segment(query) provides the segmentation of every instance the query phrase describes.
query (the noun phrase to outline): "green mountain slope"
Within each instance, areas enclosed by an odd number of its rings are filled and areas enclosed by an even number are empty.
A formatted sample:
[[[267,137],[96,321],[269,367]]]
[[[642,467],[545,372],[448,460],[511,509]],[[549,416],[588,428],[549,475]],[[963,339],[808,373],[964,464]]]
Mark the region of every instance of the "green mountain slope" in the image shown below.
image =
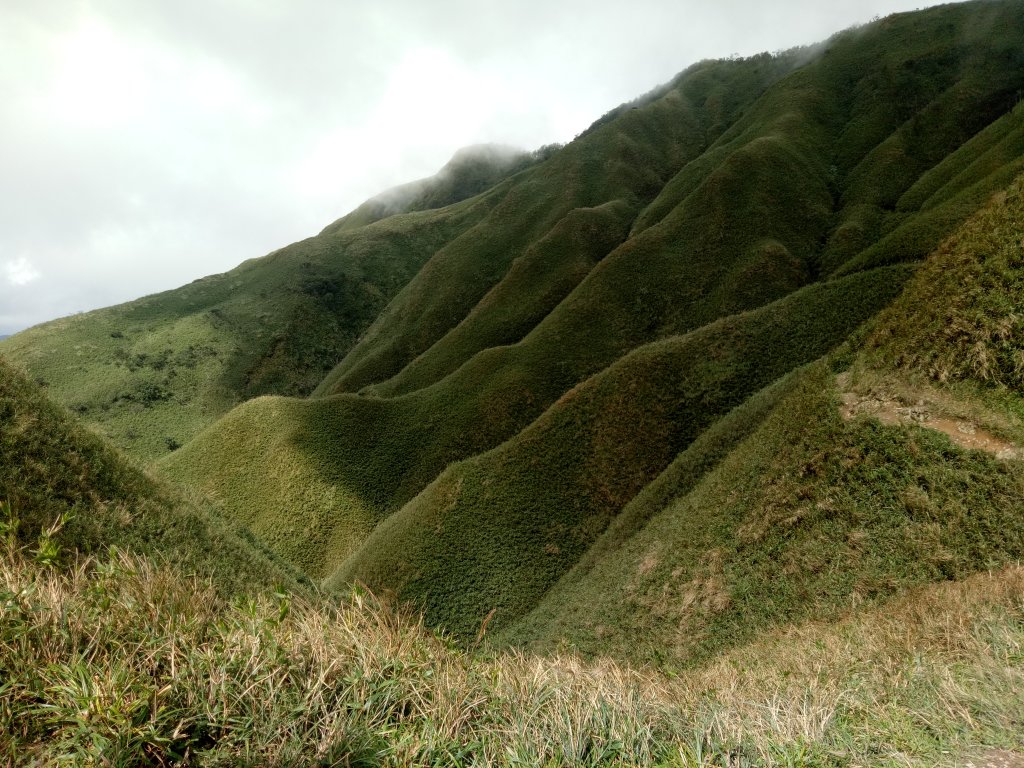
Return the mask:
[[[969,221],[926,262],[896,303],[882,313],[854,348],[795,373],[732,416],[742,425],[754,410],[762,423],[727,454],[698,442],[681,454],[657,483],[638,496],[590,552],[503,641],[550,649],[568,642],[585,651],[673,665],[705,659],[728,646],[752,641],[770,628],[811,618],[825,622],[923,583],[955,579],[1018,561],[1024,551],[1024,454],[1013,446],[1024,446],[1024,408],[1019,377],[1022,342],[1015,329],[1024,306],[1020,244],[1024,231],[1024,177]],[[842,403],[880,397],[891,397],[900,423],[883,410],[859,415],[841,407]],[[966,449],[986,433],[1002,452]],[[695,482],[695,448],[711,456]],[[848,369],[838,380],[831,368]]]
[[[203,278],[185,286],[124,304],[42,324],[3,341],[0,351],[23,366],[59,401],[99,428],[122,449],[146,462],[173,450],[239,402],[266,393],[303,395],[311,391],[396,293],[436,250],[483,217],[494,202],[484,199],[474,206],[456,205],[443,210],[392,216],[367,226],[324,233],[247,262],[226,273]]]
[[[708,656],[761,630],[940,578],[955,578],[1019,555],[1020,541],[1008,506],[1020,491],[1015,464],[953,450],[937,435],[842,418],[833,403],[842,393],[864,406],[865,392],[840,392],[828,372],[855,349],[816,365],[894,299],[920,262],[1024,169],[1024,2],[984,0],[894,16],[801,51],[698,64],[655,91],[606,115],[571,143],[526,166],[486,163],[460,183],[398,193],[400,215],[369,204],[313,238],[202,284],[20,335],[3,344],[60,398],[132,444],[170,479],[208,494],[288,561],[335,587],[356,579],[424,609],[428,620],[472,641],[484,624],[502,640],[551,647],[565,637],[585,650],[677,662]],[[1014,375],[1013,319],[988,327],[990,348],[968,312],[961,346],[1007,381]],[[913,486],[951,517],[925,512],[909,525],[906,509],[932,509]],[[1009,401],[975,403],[986,414],[1014,410]],[[920,330],[900,355],[923,354]],[[200,360],[177,358],[186,339]],[[828,483],[839,483],[845,495],[829,501]],[[648,646],[628,642],[637,631],[648,632]],[[482,187],[477,197],[433,209]],[[980,497],[962,491],[977,479]],[[100,350],[98,366],[80,360]]]
[[[263,590],[276,582],[296,587],[299,574],[268,551],[251,536],[223,518],[205,500],[188,498],[136,468],[105,440],[84,428],[72,415],[50,401],[41,390],[4,359],[0,357],[0,503],[0,526],[23,544],[33,546],[41,533],[56,527],[55,544],[84,555],[105,552],[111,545],[163,560],[185,574],[200,573],[212,578],[215,585],[226,593]]]
[[[635,494],[659,475],[675,455],[734,406],[787,371],[826,352],[893,297],[902,281],[900,271],[889,269],[809,287],[764,308],[724,319],[691,333],[641,347],[564,396],[530,427],[492,452],[452,466],[405,507],[387,519],[330,581],[338,584],[356,580],[397,593],[421,606],[428,622],[470,639],[489,615],[491,629],[503,627],[522,615],[572,566]]]
[[[670,89],[650,103],[620,114],[562,150],[563,157],[600,149],[607,165],[620,161],[616,143],[628,141],[636,148],[672,146],[674,125],[691,128],[677,140],[678,169],[634,218],[630,237],[604,259],[560,305],[523,301],[518,291],[503,291],[499,277],[517,278],[514,269],[498,276],[488,252],[480,249],[469,262],[436,258],[397,298],[318,390],[318,394],[361,390],[384,395],[401,394],[437,381],[486,347],[555,337],[541,353],[576,383],[642,342],[692,329],[719,316],[773,300],[813,278],[882,261],[873,246],[883,244],[886,262],[921,259],[989,193],[1006,185],[1020,168],[978,162],[989,146],[964,144],[1011,110],[1020,87],[1022,10],[1017,3],[982,3],[899,16],[831,40],[820,55],[792,72],[808,55],[703,65],[684,73]],[[467,275],[493,274],[470,303],[441,286],[467,284]],[[721,91],[730,93],[731,119],[709,125],[708,105],[718,105]],[[929,173],[936,188],[927,199],[899,201]],[[651,169],[651,156],[634,155],[623,161]],[[736,99],[753,91],[758,97],[751,104]],[[997,31],[976,40],[978,26]],[[543,170],[555,173],[558,155]],[[1008,130],[1019,136],[1019,119]]]
[[[168,474],[215,492],[246,521],[316,575],[325,576],[370,528],[406,506],[452,462],[470,458],[515,437],[570,390],[645,344],[685,336],[723,317],[777,302],[810,282],[841,291],[840,275],[854,275],[876,263],[919,259],[1017,170],[1021,114],[1012,108],[1023,71],[1005,64],[1020,52],[1024,15],[1020,3],[983,3],[902,15],[831,40],[818,51],[698,65],[641,103],[614,113],[540,166],[520,175],[489,218],[435,254],[317,390],[321,403],[254,402],[163,464]],[[338,574],[358,574],[363,555],[374,560],[373,574],[399,574],[405,545],[381,543],[406,515],[403,509]],[[572,473],[554,474],[534,490],[544,501],[528,505],[536,525],[544,527],[580,489]],[[667,461],[632,479],[594,519],[596,528],[537,583],[547,583],[579,553]],[[783,365],[771,368],[773,379],[838,343],[831,328],[812,340],[810,358],[775,349]],[[874,287],[844,299],[863,306],[862,321],[891,295]],[[689,425],[691,440],[743,397],[733,397]],[[634,467],[625,457],[603,482],[617,488]],[[452,500],[423,497],[418,515],[435,515]],[[699,386],[719,387],[716,370],[697,374]],[[409,594],[421,597],[435,587],[424,575]],[[459,572],[459,547],[437,557]],[[478,607],[461,617],[463,632],[480,619]],[[693,418],[670,391],[682,424]],[[979,39],[975,31],[982,20],[995,31]],[[309,540],[293,532],[311,520]],[[500,522],[510,511],[499,504],[494,511]]]

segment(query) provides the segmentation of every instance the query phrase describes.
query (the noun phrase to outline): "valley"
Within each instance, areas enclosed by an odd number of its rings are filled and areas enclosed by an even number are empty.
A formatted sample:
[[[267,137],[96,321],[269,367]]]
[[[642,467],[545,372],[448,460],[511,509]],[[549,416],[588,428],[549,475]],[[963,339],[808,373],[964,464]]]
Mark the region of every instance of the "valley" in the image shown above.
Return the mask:
[[[231,764],[250,749],[256,764],[405,765],[949,765],[1023,759],[1024,620],[1024,114],[1024,2],[979,0],[889,16],[801,49],[695,64],[655,90],[606,114],[568,144],[527,152],[478,145],[458,153],[437,176],[380,194],[311,237],[176,289],[40,325],[0,340],[0,539],[0,682],[0,756],[78,749],[87,742],[160,764]],[[90,692],[85,681],[110,675],[123,692]],[[105,696],[136,702],[134,714],[94,704]]]

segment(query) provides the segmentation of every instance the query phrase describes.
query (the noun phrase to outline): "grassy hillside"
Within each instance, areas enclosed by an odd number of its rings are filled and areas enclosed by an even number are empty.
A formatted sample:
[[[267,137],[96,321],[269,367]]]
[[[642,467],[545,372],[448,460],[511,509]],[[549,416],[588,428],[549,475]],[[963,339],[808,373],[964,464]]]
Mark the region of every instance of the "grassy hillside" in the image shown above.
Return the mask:
[[[474,151],[457,157],[439,177],[377,197],[312,238],[187,287],[29,330],[0,344],[28,373],[0,358],[0,759],[16,764],[725,766],[742,765],[996,765],[1022,759],[1024,653],[1024,147],[1024,1],[982,0],[893,16],[803,50],[695,65],[664,86],[605,115],[569,145],[529,155]],[[106,433],[158,473],[151,477],[96,432]]]
[[[265,393],[304,395],[313,389],[388,302],[434,252],[485,214],[492,203],[483,201],[476,205],[395,216],[359,229],[319,235],[246,262],[231,271],[121,305],[45,323],[4,340],[0,352],[24,366],[51,396],[97,427],[127,453],[146,461],[173,451],[237,403]]]
[[[375,524],[418,494],[454,458],[476,454],[527,426],[536,405],[524,396],[495,408],[502,390],[479,385],[479,369],[471,368],[438,385],[395,400],[347,396],[303,401],[265,397],[240,407],[159,465],[162,473],[219,498],[230,513],[313,576],[327,576],[360,546]],[[537,488],[550,497],[532,504],[532,514],[559,519],[566,497],[580,496],[569,505],[601,528],[638,479],[657,474],[682,442],[689,441],[724,411],[789,368],[821,355],[894,296],[908,270],[889,268],[809,288],[765,308],[638,351],[599,377],[579,400],[566,395],[542,417],[579,425],[555,431],[542,441],[544,453],[561,455],[555,464],[533,455],[541,449],[528,431],[513,438],[517,469],[493,468],[493,497],[477,502],[502,514],[507,507],[521,507],[515,487]],[[665,436],[665,442],[637,457],[623,457],[625,485],[608,498],[592,498],[570,465],[592,460],[589,433],[615,426],[615,440],[644,441],[645,429]],[[582,542],[566,543],[561,557],[544,556],[545,569],[564,569],[577,555]],[[381,547],[374,538],[363,549],[401,557],[402,546]],[[636,395],[623,403],[615,388],[629,386]],[[440,563],[454,555],[437,542]],[[710,365],[703,359],[709,346],[719,351]],[[512,580],[502,589],[521,590],[523,586]],[[611,476],[603,481],[613,487],[621,482]],[[428,536],[416,547],[430,548]]]
[[[572,566],[634,495],[661,473],[675,455],[737,404],[787,371],[828,351],[894,295],[902,281],[900,271],[890,269],[811,287],[761,309],[724,319],[690,334],[643,346],[564,396],[526,430],[493,451],[452,466],[406,506],[385,521],[329,583],[358,581],[393,592],[423,609],[427,622],[470,640],[486,619],[494,631],[519,619]]]
[[[893,297],[908,269],[875,271],[874,264],[918,261],[1017,171],[1021,113],[1013,108],[1024,69],[1013,65],[1024,41],[1023,4],[999,2],[950,6],[897,17],[836,37],[814,50],[697,65],[645,100],[610,115],[541,165],[515,177],[488,218],[432,256],[307,402],[260,400],[238,410],[160,465],[167,475],[218,495],[232,512],[314,576],[366,581],[425,607],[429,620],[471,638],[487,615],[500,628],[520,617],[592,545],[631,501],[707,429],[731,446],[739,438],[715,423],[760,388],[828,351]],[[700,453],[689,460],[704,471],[715,463]]]
[[[1019,732],[1023,613],[1021,569],[1011,568],[936,590],[916,591],[882,611],[868,611],[834,625],[812,623],[764,636],[714,663],[671,679],[610,664],[587,664],[568,656],[541,659],[506,653],[482,658],[426,631],[420,621],[358,590],[343,598],[269,594],[261,586],[288,581],[287,574],[218,521],[135,469],[101,438],[84,430],[6,362],[0,362],[0,600],[0,759],[14,766],[80,764],[209,766],[231,764],[407,765],[702,766],[741,760],[750,765],[819,765],[886,760],[921,766],[1003,759],[1024,748]],[[36,534],[69,512],[57,552]]]
[[[98,553],[115,546],[159,558],[183,572],[206,574],[224,594],[264,589],[277,582],[294,587],[301,576],[269,552],[250,535],[225,520],[203,499],[189,499],[142,472],[100,437],[86,430],[74,417],[55,404],[4,359],[0,357],[0,531],[10,547],[15,542],[31,547],[44,559],[64,561],[78,554]]]
[[[698,442],[679,455],[657,484],[635,498],[603,538],[522,623],[510,629],[502,640],[550,649],[567,643],[587,652],[649,661],[672,667],[706,659],[737,643],[749,642],[769,628],[812,617],[826,621],[921,584],[953,579],[1018,561],[1024,553],[1024,463],[958,445],[959,438],[984,430],[1015,446],[1024,446],[1024,402],[1015,373],[1022,340],[1012,329],[1022,305],[1020,244],[1024,231],[1024,179],[1020,179],[977,214],[928,259],[900,297],[845,351],[795,374],[742,409],[768,414],[754,431],[727,454]],[[864,397],[891,398],[908,415],[903,425],[840,412],[841,389]],[[918,424],[944,421],[958,424],[951,437]],[[693,465],[712,470],[694,479]],[[697,449],[719,461],[717,465],[695,454]],[[837,383],[833,369],[848,369]],[[927,409],[942,418],[924,420]],[[744,413],[733,430],[750,420]]]
[[[18,335],[4,343],[54,394],[156,464],[162,476],[211,498],[291,564],[337,588],[355,579],[424,610],[427,622],[472,642],[483,625],[498,640],[549,649],[568,641],[582,650],[677,666],[705,659],[767,631],[818,615],[835,618],[856,601],[883,601],[909,588],[1014,561],[1024,547],[1014,513],[1022,488],[1017,462],[966,450],[932,429],[908,429],[894,379],[920,371],[922,408],[1015,444],[1020,443],[1015,258],[1010,250],[999,264],[978,260],[998,244],[1015,243],[1012,194],[976,220],[969,217],[1024,170],[1024,2],[989,0],[891,16],[808,49],[695,65],[658,90],[605,116],[570,144],[533,159],[454,163],[446,182],[399,194],[398,214],[365,207],[311,239],[191,287]],[[929,266],[898,306],[905,317],[885,339],[849,342],[850,334],[891,302],[917,266],[954,231],[965,244],[953,283]],[[861,406],[869,400],[893,409],[891,424],[875,422]],[[956,329],[945,347],[924,341],[943,326]],[[961,288],[989,297],[979,310]],[[480,187],[478,196],[434,209]],[[852,365],[841,385],[832,375]]]
[[[1008,117],[1021,87],[1024,11],[1016,2],[965,4],[898,16],[834,38],[818,50],[700,65],[685,72],[655,99],[616,115],[562,150],[532,176],[542,182],[543,173],[568,176],[558,162],[599,149],[609,166],[618,161],[620,143],[630,141],[629,165],[660,170],[648,147],[674,150],[674,169],[634,214],[629,236],[558,303],[536,288],[523,295],[520,274],[482,248],[456,260],[436,257],[398,297],[317,391],[321,394],[361,390],[390,397],[435,383],[486,348],[523,341],[524,353],[548,359],[546,378],[574,384],[643,342],[693,329],[720,316],[769,302],[816,278],[886,262],[920,260],[991,193],[1006,185],[1022,167],[1012,145],[1020,132],[1019,116]],[[449,288],[481,273],[493,275],[468,302]],[[978,135],[1002,119],[1007,145],[995,148],[992,137]]]
[[[564,656],[544,660],[507,654],[484,659],[459,651],[373,599],[360,593],[334,606],[270,598],[226,604],[205,585],[131,556],[84,562],[69,573],[56,572],[14,551],[0,562],[0,759],[13,766],[83,764],[135,765],[510,766],[653,766],[681,768],[728,765],[773,766],[893,765],[909,766],[1012,765],[1024,749],[1020,731],[1024,605],[1024,575],[1018,567],[913,593],[893,604],[835,624],[807,623],[783,633],[772,633],[704,668],[669,679]]]

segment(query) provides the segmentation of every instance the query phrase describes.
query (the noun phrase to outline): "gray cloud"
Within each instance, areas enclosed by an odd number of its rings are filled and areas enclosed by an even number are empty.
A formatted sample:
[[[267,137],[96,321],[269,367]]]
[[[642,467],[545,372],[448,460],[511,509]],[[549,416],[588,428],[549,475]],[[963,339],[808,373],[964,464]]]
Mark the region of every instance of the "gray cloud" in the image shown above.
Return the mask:
[[[601,6],[589,0],[497,2],[382,0],[372,3],[287,0],[57,0],[45,3],[6,3],[0,6],[0,93],[0,335],[67,313],[99,307],[181,284],[305,237],[382,189],[435,172],[462,145],[491,141],[528,148],[572,138],[605,111],[654,87],[698,59],[781,49],[818,40],[848,25],[920,4],[901,0],[784,0],[778,3],[645,0]]]

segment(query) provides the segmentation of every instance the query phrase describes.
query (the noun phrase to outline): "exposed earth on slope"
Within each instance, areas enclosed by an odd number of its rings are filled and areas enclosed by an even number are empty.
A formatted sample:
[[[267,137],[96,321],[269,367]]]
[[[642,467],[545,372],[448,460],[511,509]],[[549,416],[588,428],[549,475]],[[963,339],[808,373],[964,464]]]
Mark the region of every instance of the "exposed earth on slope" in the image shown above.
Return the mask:
[[[866,393],[849,391],[849,375],[844,373],[837,376],[837,384],[841,393],[842,405],[840,410],[844,419],[849,420],[861,415],[866,415],[877,419],[888,426],[914,425],[938,431],[947,435],[955,445],[971,450],[980,450],[993,454],[1000,460],[1021,459],[1024,453],[1018,445],[997,436],[970,420],[949,416],[940,404],[924,395],[910,403],[905,396],[882,390],[871,389]]]
[[[965,768],[1024,768],[1024,755],[1003,750],[991,750],[985,752],[976,758],[969,760],[963,764]]]

